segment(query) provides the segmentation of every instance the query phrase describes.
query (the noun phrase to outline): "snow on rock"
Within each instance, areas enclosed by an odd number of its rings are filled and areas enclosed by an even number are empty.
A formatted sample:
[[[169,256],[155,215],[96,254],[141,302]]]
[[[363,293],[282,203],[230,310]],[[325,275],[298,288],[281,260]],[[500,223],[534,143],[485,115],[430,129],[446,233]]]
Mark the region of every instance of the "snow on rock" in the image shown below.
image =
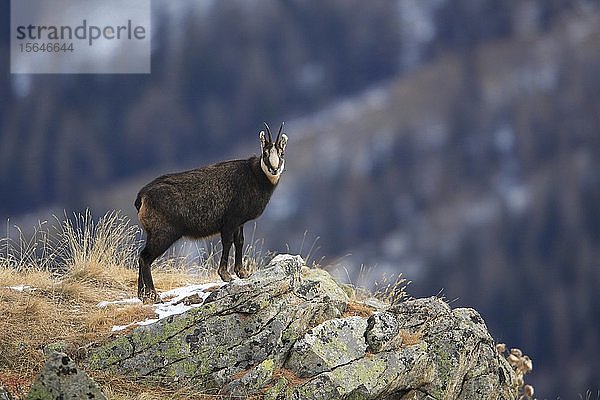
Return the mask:
[[[165,302],[153,305],[158,318],[149,318],[143,321],[131,323],[126,325],[113,326],[112,332],[120,331],[132,326],[149,325],[169,316],[183,313],[202,304],[211,292],[226,284],[222,282],[213,282],[211,283],[196,285],[189,285],[184,287],[176,288],[160,294],[160,298]],[[104,308],[110,305],[137,304],[142,302],[136,298],[101,302],[96,306],[99,308]]]

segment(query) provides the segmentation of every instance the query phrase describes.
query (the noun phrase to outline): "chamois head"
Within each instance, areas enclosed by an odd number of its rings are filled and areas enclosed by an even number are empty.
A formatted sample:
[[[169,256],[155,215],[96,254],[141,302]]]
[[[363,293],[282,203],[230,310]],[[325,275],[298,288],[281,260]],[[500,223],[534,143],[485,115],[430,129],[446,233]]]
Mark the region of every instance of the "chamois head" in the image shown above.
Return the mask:
[[[264,123],[267,136],[265,134],[265,130],[261,130],[259,135],[260,139],[262,153],[261,156],[261,167],[263,171],[272,184],[276,184],[279,180],[280,176],[284,169],[285,160],[284,159],[285,148],[287,143],[288,137],[283,131],[284,123],[282,122],[275,140],[273,142],[271,130],[268,125]]]

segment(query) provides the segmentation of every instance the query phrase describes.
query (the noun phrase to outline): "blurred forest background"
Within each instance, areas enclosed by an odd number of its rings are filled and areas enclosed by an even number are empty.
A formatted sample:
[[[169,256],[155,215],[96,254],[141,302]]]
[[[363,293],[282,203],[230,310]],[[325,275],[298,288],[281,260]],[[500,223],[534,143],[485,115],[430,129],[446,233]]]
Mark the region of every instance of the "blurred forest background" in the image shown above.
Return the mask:
[[[534,359],[534,373],[528,378],[539,398],[573,399],[600,389],[600,219],[600,4],[593,0],[253,0],[185,1],[153,0],[152,73],[148,75],[10,75],[9,70],[9,33],[3,28],[0,41],[0,218],[24,229],[51,215],[91,208],[97,216],[109,209],[120,209],[134,217],[133,200],[138,189],[156,175],[224,159],[245,157],[259,151],[257,134],[264,120],[276,126],[285,119],[289,141],[285,175],[264,216],[257,223],[257,237],[265,238],[265,249],[276,251],[305,251],[318,236],[316,257],[346,269],[353,280],[367,285],[385,273],[401,273],[413,282],[408,291],[415,297],[441,293],[456,305],[473,307],[481,312],[496,339],[521,348]],[[2,26],[9,27],[9,0],[0,0]],[[370,273],[358,273],[363,264]]]

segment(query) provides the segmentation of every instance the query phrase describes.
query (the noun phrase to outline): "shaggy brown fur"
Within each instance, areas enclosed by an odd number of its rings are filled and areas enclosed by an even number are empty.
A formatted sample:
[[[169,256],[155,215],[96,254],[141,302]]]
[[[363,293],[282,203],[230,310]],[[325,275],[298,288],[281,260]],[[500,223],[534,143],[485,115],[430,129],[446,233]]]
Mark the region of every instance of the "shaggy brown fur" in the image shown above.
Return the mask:
[[[145,246],[139,257],[138,298],[160,301],[151,277],[151,263],[182,236],[193,238],[204,238],[220,233],[223,249],[218,272],[224,281],[230,281],[232,277],[228,270],[228,258],[231,246],[235,243],[235,273],[241,278],[248,277],[249,271],[242,266],[243,242],[243,226],[245,222],[256,218],[262,214],[278,182],[278,178],[283,169],[283,158],[287,137],[280,128],[277,138],[273,143],[270,132],[267,140],[261,131],[261,146],[263,151],[261,157],[254,156],[244,160],[227,161],[188,171],[161,176],[143,187],[138,194],[135,204],[140,222],[147,234]],[[274,158],[279,161],[277,166],[272,166]]]

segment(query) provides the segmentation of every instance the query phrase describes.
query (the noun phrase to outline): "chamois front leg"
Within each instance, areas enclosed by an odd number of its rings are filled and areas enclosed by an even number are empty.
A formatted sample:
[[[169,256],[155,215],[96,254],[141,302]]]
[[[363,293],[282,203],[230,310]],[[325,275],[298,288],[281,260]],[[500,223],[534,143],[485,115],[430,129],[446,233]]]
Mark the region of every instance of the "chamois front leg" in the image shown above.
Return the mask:
[[[239,278],[247,278],[250,274],[247,268],[244,268],[242,261],[243,257],[244,234],[243,233],[243,224],[234,232],[235,256],[235,265],[234,270],[236,274]]]
[[[222,254],[218,270],[218,274],[224,282],[230,282],[233,278],[228,271],[228,262],[229,254],[233,241],[233,232],[226,230],[221,232],[222,250]]]

